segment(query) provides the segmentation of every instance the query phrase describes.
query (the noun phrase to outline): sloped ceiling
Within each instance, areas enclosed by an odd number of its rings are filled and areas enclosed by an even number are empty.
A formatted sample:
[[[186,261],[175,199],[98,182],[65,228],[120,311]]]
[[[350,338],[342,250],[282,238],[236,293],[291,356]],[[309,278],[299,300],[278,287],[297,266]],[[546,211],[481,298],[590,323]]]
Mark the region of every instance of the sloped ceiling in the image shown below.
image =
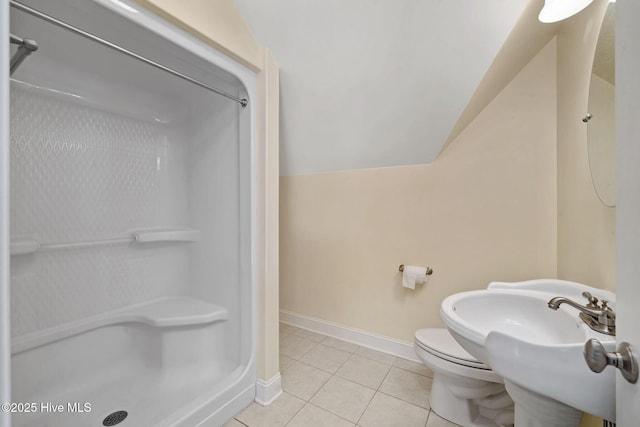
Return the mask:
[[[555,35],[562,24],[558,23],[549,24],[540,22],[537,17],[544,4],[544,0],[530,0],[524,9],[514,27],[493,61],[458,120],[441,151],[442,153],[477,116]]]
[[[233,0],[258,41],[273,53],[280,65],[281,89],[281,174],[298,175],[340,170],[405,165],[431,162],[436,157],[482,78],[526,5],[527,0]]]
[[[597,75],[613,85],[615,85],[615,3],[609,3],[603,20],[596,48],[593,66],[593,73]]]

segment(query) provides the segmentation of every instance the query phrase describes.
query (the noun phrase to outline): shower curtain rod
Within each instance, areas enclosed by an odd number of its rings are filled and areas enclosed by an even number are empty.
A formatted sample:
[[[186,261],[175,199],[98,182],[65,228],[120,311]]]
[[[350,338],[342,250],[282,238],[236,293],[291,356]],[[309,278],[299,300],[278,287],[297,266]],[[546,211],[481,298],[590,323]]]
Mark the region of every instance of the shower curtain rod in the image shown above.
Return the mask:
[[[31,53],[37,51],[38,47],[37,43],[33,40],[29,39],[24,39],[10,34],[10,44],[15,44],[19,46],[16,52],[13,56],[10,61],[10,74],[11,76],[14,72]]]
[[[55,18],[14,0],[10,0],[10,6],[21,11],[59,27],[67,30],[80,36],[98,43],[104,46],[145,63],[194,84],[237,102],[244,108],[248,103],[247,98],[238,98],[228,93],[199,81],[179,72],[124,48]]]

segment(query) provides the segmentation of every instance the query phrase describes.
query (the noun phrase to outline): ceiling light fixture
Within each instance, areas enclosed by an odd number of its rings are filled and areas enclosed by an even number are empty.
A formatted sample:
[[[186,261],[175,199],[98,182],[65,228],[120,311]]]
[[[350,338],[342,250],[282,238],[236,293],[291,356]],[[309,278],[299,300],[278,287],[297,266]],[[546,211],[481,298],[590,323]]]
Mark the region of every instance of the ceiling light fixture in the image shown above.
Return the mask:
[[[593,0],[545,0],[545,3],[538,17],[539,21],[546,23],[551,23],[560,21],[570,17],[576,14],[593,2]]]

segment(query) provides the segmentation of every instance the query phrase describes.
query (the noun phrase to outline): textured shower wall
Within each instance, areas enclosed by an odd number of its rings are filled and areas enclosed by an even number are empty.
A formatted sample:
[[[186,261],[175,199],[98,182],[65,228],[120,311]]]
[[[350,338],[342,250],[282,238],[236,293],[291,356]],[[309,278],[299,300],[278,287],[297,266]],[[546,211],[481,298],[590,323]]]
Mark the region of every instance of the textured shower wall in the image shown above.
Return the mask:
[[[178,133],[163,125],[108,112],[71,97],[28,87],[14,81],[11,88],[11,239],[33,238],[44,244],[79,242],[124,237],[129,229],[159,227],[188,227],[187,180],[183,159],[186,146]],[[12,335],[17,336],[123,306],[159,297],[184,293],[188,278],[188,246],[178,244],[141,247],[130,244],[114,244],[98,247],[40,251],[34,254],[13,256],[11,269]]]

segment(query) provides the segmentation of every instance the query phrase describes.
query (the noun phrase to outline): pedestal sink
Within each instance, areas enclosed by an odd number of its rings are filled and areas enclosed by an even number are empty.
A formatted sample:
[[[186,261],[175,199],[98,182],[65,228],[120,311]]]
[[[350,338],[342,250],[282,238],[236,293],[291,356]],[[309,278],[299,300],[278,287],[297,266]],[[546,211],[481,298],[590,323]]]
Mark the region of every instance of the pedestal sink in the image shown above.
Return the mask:
[[[459,293],[446,298],[441,305],[441,317],[454,337],[469,353],[488,365],[505,380],[507,390],[516,403],[516,426],[536,427],[558,426],[569,427],[578,426],[583,412],[588,412],[608,420],[615,420],[615,371],[609,369],[597,375],[588,368],[583,358],[584,343],[591,338],[599,339],[608,351],[614,351],[615,337],[593,331],[578,317],[579,311],[563,304],[556,312],[546,305],[550,299],[557,296],[563,296],[581,304],[587,304],[582,292],[589,292],[597,298],[607,300],[614,307],[615,294],[577,283],[557,280],[536,280],[515,283],[491,283],[486,290]]]

